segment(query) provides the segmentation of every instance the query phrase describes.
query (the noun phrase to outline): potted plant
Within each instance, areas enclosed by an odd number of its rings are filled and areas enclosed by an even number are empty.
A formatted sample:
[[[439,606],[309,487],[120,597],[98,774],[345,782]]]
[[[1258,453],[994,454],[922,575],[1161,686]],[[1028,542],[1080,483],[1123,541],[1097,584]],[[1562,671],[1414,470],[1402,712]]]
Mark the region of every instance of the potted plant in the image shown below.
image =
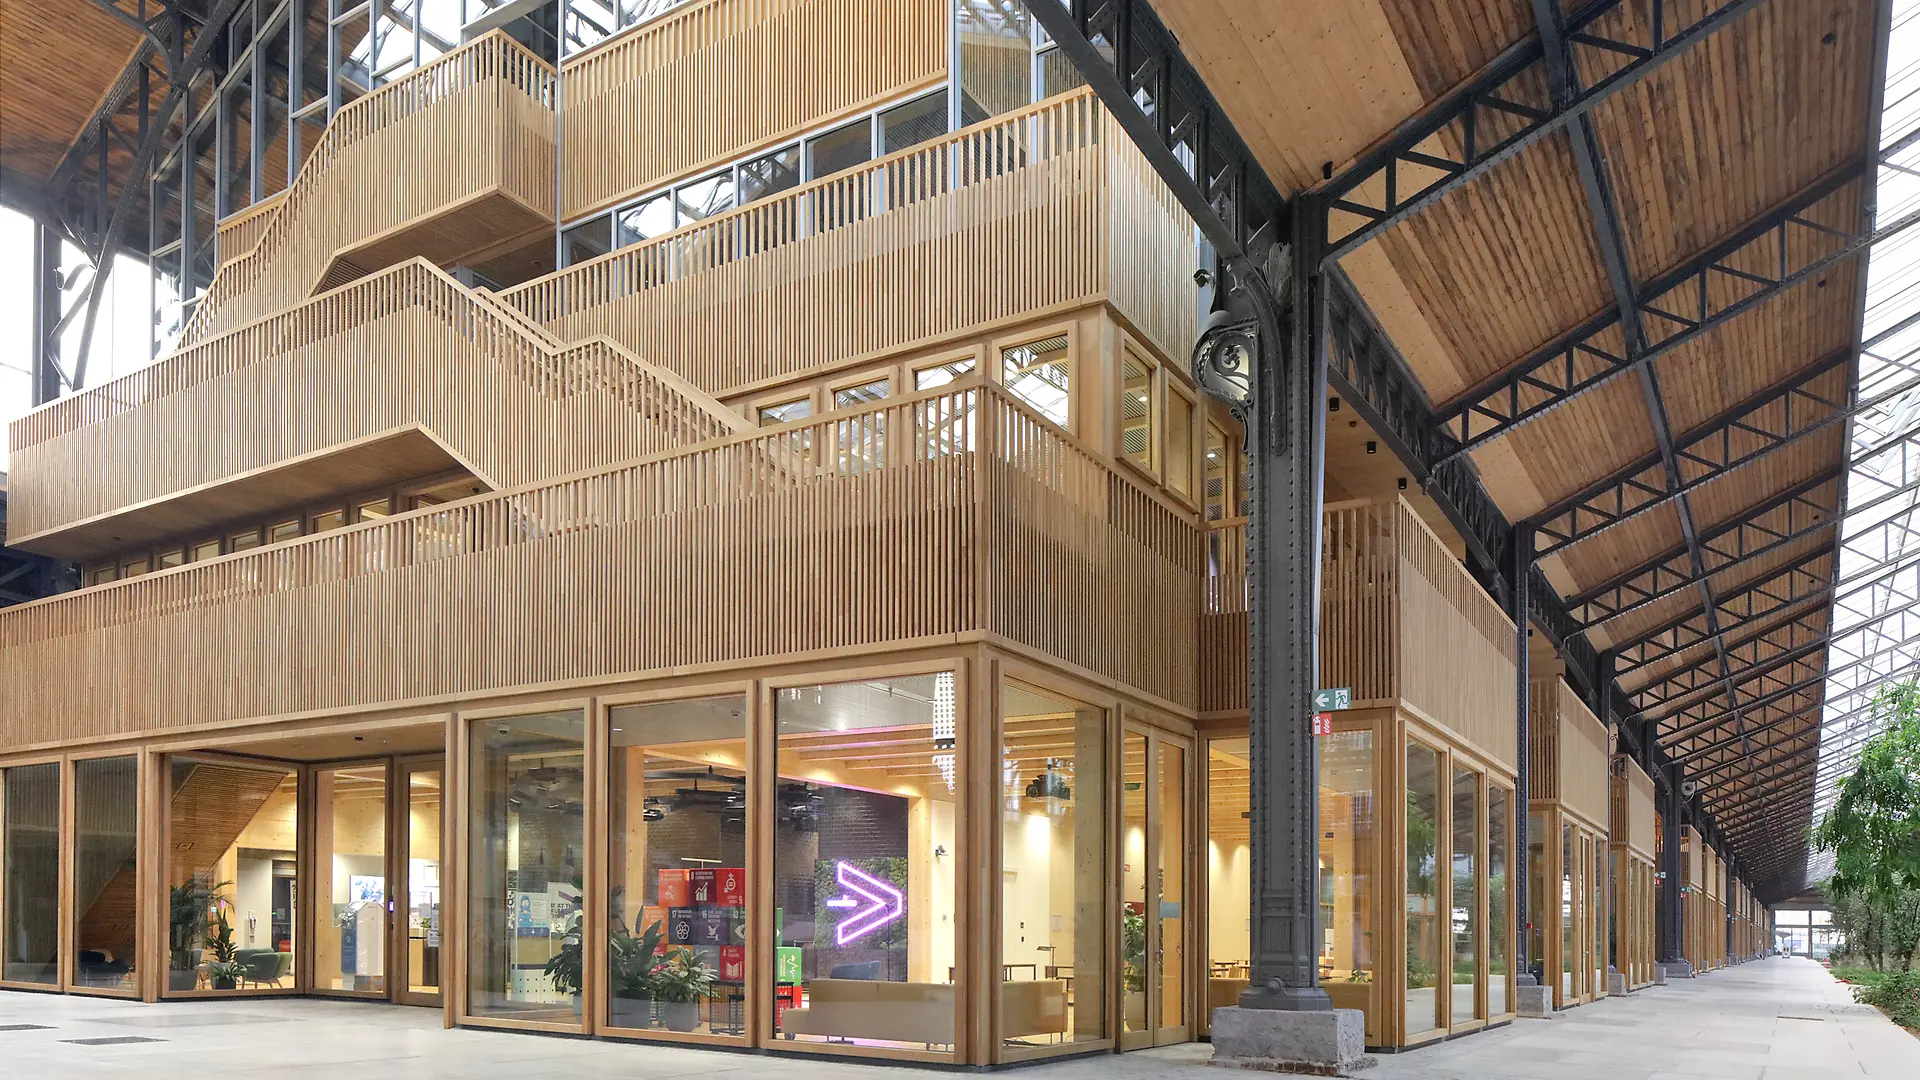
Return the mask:
[[[543,971],[557,993],[572,995],[580,993],[582,985],[582,913],[578,908],[566,915],[559,933],[561,948],[544,964]]]
[[[215,926],[207,931],[205,938],[206,952],[210,959],[205,968],[214,990],[234,990],[245,973],[244,966],[237,960],[237,948],[233,939],[233,929],[222,914]]]
[[[692,1032],[699,1024],[698,1009],[699,1002],[711,996],[715,979],[714,973],[690,947],[674,946],[666,952],[652,970],[649,983],[652,999],[660,1004],[662,1020],[666,1027],[677,1032]]]
[[[622,920],[616,917],[610,930],[609,955],[609,977],[611,992],[609,1022],[616,1027],[645,1028],[651,1026],[652,1000],[651,976],[664,938],[660,922],[656,920],[637,936],[629,931]]]
[[[224,909],[226,901],[219,891],[232,883],[228,882],[208,884],[197,878],[173,887],[169,894],[169,990],[190,990],[196,987],[209,908]]]
[[[1129,1030],[1143,1030],[1146,1026],[1146,963],[1147,941],[1146,918],[1144,913],[1127,910],[1122,912],[1123,984],[1125,992],[1124,1007],[1124,1019]]]

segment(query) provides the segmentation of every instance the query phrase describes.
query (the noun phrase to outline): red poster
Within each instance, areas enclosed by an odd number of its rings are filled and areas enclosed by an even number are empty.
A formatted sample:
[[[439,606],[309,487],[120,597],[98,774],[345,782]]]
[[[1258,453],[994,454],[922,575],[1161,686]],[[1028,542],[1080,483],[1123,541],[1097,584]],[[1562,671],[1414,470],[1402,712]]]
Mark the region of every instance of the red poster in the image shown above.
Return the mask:
[[[659,871],[658,886],[659,902],[662,907],[672,908],[687,907],[690,902],[689,871],[681,869],[663,869]]]
[[[726,983],[743,983],[745,979],[745,946],[721,946],[718,981]]]
[[[690,871],[691,891],[691,902],[695,905],[711,905],[718,904],[717,875],[714,869],[695,869]]]
[[[743,868],[723,868],[717,871],[718,904],[729,907],[743,907],[745,895],[745,877]]]

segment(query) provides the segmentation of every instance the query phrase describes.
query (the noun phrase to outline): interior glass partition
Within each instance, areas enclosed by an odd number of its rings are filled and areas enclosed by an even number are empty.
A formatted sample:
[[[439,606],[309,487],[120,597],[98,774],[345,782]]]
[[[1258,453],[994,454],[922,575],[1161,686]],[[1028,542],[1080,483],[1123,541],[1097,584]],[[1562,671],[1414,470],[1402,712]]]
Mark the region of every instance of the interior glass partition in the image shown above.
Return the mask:
[[[425,1004],[437,1004],[441,992],[443,948],[442,879],[445,761],[440,757],[430,761],[401,762],[397,787],[406,796],[403,878],[395,893],[405,897],[406,949],[403,1000]]]
[[[608,999],[604,1016],[610,1027],[744,1036],[747,973],[758,958],[750,952],[747,916],[747,822],[757,803],[748,784],[746,697],[735,695],[620,706],[611,710],[609,728]]]
[[[1322,738],[1319,757],[1320,865],[1320,979],[1337,1007],[1364,1010],[1370,1041],[1376,1037],[1376,1009],[1372,991],[1377,975],[1375,949],[1375,876],[1377,816],[1375,738],[1371,729],[1337,731]],[[1248,881],[1244,876],[1236,883],[1242,911],[1249,900]],[[1241,989],[1247,984],[1244,966],[1239,976]],[[1244,815],[1248,807],[1244,801],[1239,812]],[[1237,924],[1245,926],[1244,914]]]
[[[0,832],[4,832],[4,895],[0,897],[0,927],[5,937],[0,977],[9,982],[53,986],[59,983],[59,902],[61,810],[61,763],[53,762],[0,769]]]
[[[293,990],[298,919],[298,837],[299,773],[287,767],[175,756],[168,761],[169,803],[167,849],[169,992]]]
[[[1405,897],[1406,978],[1404,995],[1405,1033],[1411,1036],[1436,1029],[1442,1024],[1441,998],[1437,988],[1442,962],[1439,921],[1440,755],[1436,750],[1411,740],[1406,747]]]
[[[1480,774],[1458,766],[1454,767],[1451,788],[1451,965],[1451,1026],[1482,1018],[1477,990],[1479,980],[1479,933],[1482,901],[1479,854],[1482,842],[1481,831]]]
[[[778,775],[774,785],[773,886],[773,930],[776,1032],[788,1040],[952,1053],[956,1027],[955,867],[959,855],[956,756],[961,733],[951,672],[876,680],[780,689],[774,699]]]
[[[579,711],[471,720],[468,769],[467,1015],[569,1025],[580,1023],[584,954],[583,878],[585,865],[585,718]]]
[[[137,756],[121,756],[78,760],[73,765],[74,801],[73,967],[72,984],[77,989],[130,992],[135,989],[137,923],[135,906],[138,875],[139,777]]]
[[[1487,938],[1488,966],[1487,991],[1487,1016],[1497,1018],[1510,1011],[1508,985],[1513,976],[1511,957],[1512,944],[1510,911],[1511,891],[1509,887],[1512,797],[1509,790],[1496,784],[1488,784],[1488,848],[1487,887],[1489,896],[1487,908],[1488,923]]]
[[[998,782],[1000,827],[1002,924],[999,1014],[1002,1059],[1011,1060],[1111,1038],[1104,1002],[1111,987],[1107,965],[1110,911],[1107,898],[1109,749],[1107,712],[1009,681],[1000,688],[1002,762]],[[1144,1023],[1146,920],[1125,918],[1121,946],[1127,992],[1141,994],[1138,1016]],[[1144,770],[1144,738],[1139,759]]]
[[[315,769],[313,776],[315,796],[314,969],[312,985],[317,990],[367,994],[386,993],[389,888],[387,880],[387,769],[384,763]]]

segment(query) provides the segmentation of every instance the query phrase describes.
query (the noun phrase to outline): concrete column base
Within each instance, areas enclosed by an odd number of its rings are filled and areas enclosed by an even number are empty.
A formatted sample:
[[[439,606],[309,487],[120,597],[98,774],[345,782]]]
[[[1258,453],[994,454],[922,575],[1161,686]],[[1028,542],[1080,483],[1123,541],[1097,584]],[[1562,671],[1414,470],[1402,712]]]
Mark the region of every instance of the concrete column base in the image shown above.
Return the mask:
[[[1342,1077],[1373,1066],[1377,1060],[1365,1052],[1364,1014],[1358,1010],[1286,1011],[1229,1006],[1214,1010],[1212,1020],[1213,1065],[1266,1071]]]
[[[1691,978],[1695,977],[1695,971],[1690,962],[1683,959],[1675,961],[1656,964],[1656,984],[1664,984],[1669,978]]]
[[[1622,974],[1616,972],[1608,974],[1608,994],[1613,995],[1625,995],[1629,992],[1626,977]]]
[[[1551,1018],[1554,1013],[1553,992],[1550,986],[1524,984],[1516,986],[1516,1011],[1518,1016],[1526,1018]]]

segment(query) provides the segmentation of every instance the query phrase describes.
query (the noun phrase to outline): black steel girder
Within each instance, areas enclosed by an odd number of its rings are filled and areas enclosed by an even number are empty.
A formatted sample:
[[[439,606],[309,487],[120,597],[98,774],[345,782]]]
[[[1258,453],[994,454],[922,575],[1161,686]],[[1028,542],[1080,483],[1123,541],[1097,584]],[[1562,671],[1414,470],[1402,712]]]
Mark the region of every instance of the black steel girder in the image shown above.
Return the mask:
[[[1759,217],[1753,223],[1642,288],[1637,307],[1650,329],[1650,342],[1637,357],[1626,356],[1609,343],[1620,324],[1620,309],[1609,309],[1438,409],[1444,436],[1454,443],[1448,457],[1470,452],[1618,378],[1628,375],[1809,280],[1819,280],[1838,264],[1920,223],[1918,211],[1870,232],[1837,229],[1807,216],[1812,209],[1850,183],[1873,181],[1873,161],[1848,164]],[[1769,273],[1757,273],[1741,267],[1761,250],[1774,261]],[[1740,282],[1743,295],[1726,303],[1715,302],[1715,287]],[[1820,252],[1802,260],[1791,256],[1802,247]]]
[[[1824,657],[1824,650],[1834,634],[1822,633],[1815,637],[1763,657],[1757,656],[1759,644],[1778,648],[1777,643],[1761,638],[1744,639],[1743,644],[1756,646],[1747,653],[1735,654],[1732,645],[1728,646],[1729,669],[1696,682],[1643,710],[1642,718],[1657,723],[1711,700],[1714,696],[1761,677],[1779,668],[1806,661],[1811,657]],[[1795,619],[1783,624],[1781,628],[1790,630],[1803,624],[1805,619]],[[1697,672],[1704,667],[1718,668],[1709,661],[1692,666],[1689,670]]]
[[[1717,598],[1717,609],[1736,624],[1802,601],[1815,593],[1831,587],[1830,577],[1814,574],[1805,568],[1833,554],[1831,546],[1808,554]],[[1714,634],[1705,624],[1704,612],[1695,610],[1642,632],[1630,639],[1609,645],[1624,659],[1622,674],[1709,641]],[[1785,588],[1769,589],[1769,585],[1785,579]]]
[[[1811,729],[1765,744],[1752,762],[1743,757],[1716,764],[1710,764],[1694,773],[1692,777],[1708,791],[1725,783],[1755,780],[1764,776],[1761,770],[1805,757],[1809,750],[1817,751],[1819,746],[1820,726],[1817,722]],[[1824,706],[1816,705],[1793,714],[1792,719],[1818,721]],[[1801,745],[1808,736],[1815,737],[1811,747]]]
[[[1798,805],[1781,801],[1786,795],[1799,795],[1810,780],[1811,762],[1796,762],[1789,768],[1775,773],[1756,786],[1742,791],[1736,799],[1717,800],[1716,804],[1730,823],[1737,818],[1747,823],[1762,823],[1772,826],[1782,817],[1796,816],[1801,811]]]
[[[1659,736],[1660,745],[1671,746],[1689,740],[1726,722],[1737,712],[1763,708],[1819,686],[1827,680],[1870,663],[1892,652],[1909,650],[1920,644],[1920,631],[1912,636],[1841,664],[1828,667],[1794,682],[1785,683],[1738,708],[1697,718],[1688,718],[1691,722]],[[1902,675],[1920,669],[1920,661],[1915,661],[1889,674]],[[1762,725],[1763,730],[1770,725]]]
[[[1532,520],[1538,531],[1537,555],[1544,558],[1670,504],[1740,468],[1812,434],[1833,427],[1866,410],[1887,403],[1920,384],[1920,377],[1858,405],[1849,400],[1846,378],[1837,378],[1853,361],[1852,353],[1839,351],[1684,433],[1672,453],[1682,467],[1675,469],[1665,467],[1666,452],[1657,450],[1571,497],[1549,506]],[[1838,383],[1837,389],[1820,390],[1822,383]]]
[[[1074,64],[1221,255],[1228,260],[1259,255],[1258,246],[1288,237],[1287,204],[1147,0],[1047,0],[1027,4],[1028,10]]]
[[[1540,101],[1533,90],[1548,52],[1538,34],[1509,47],[1472,80],[1400,126],[1317,192],[1327,200],[1326,234],[1331,241],[1329,259],[1337,259],[1456,190],[1550,133],[1561,130],[1759,4],[1761,0],[1724,0],[1690,21],[1673,16],[1674,0],[1651,0],[1651,21],[1632,20],[1633,38],[1612,37],[1599,27],[1603,17],[1624,5],[1622,0],[1599,0],[1582,5],[1565,18],[1566,42],[1574,54],[1572,93],[1559,103]],[[1579,82],[1582,70],[1605,72],[1589,84]]]

